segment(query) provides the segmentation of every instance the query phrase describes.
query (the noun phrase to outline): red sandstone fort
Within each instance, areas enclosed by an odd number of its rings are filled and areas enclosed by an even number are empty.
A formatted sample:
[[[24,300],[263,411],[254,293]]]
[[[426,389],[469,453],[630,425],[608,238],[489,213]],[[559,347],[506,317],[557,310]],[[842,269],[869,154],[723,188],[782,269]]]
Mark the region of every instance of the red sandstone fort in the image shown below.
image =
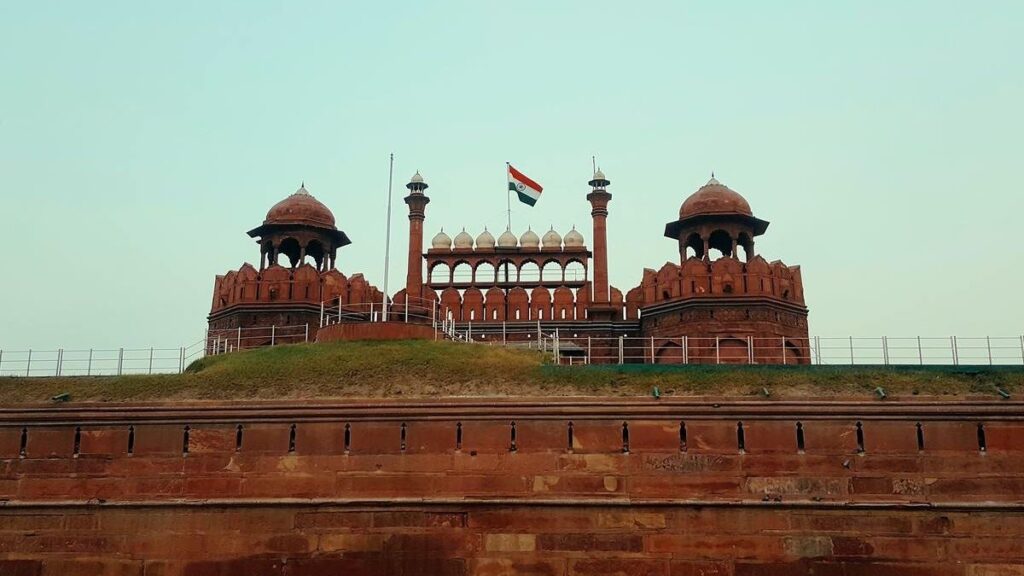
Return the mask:
[[[567,354],[589,341],[587,359],[612,359],[615,337],[650,338],[653,345],[645,348],[646,360],[661,363],[810,363],[807,318],[800,267],[767,260],[755,251],[755,238],[766,232],[769,222],[755,217],[747,199],[713,178],[682,202],[677,218],[665,225],[665,236],[679,244],[679,262],[643,270],[642,283],[624,292],[609,284],[606,228],[610,202],[609,181],[599,169],[588,183],[590,192],[579,196],[591,205],[593,247],[575,227],[563,236],[552,229],[541,235],[529,229],[518,236],[508,229],[496,237],[485,229],[475,239],[463,229],[453,238],[441,230],[423,251],[428,184],[418,172],[411,178],[405,200],[409,210],[408,267],[404,288],[386,300],[360,273],[348,278],[335,267],[338,249],[350,243],[346,234],[337,229],[334,214],[303,187],[271,208],[262,225],[248,232],[260,244],[260,268],[247,264],[216,279],[209,323],[210,333],[229,335],[238,329],[305,324],[324,332],[319,340],[355,337],[402,338],[431,333],[408,323],[409,317],[436,328],[439,320],[478,335],[530,339],[535,326],[542,332],[556,332],[573,345],[562,347]],[[324,327],[322,302],[339,310],[337,324]],[[384,320],[404,321],[404,325],[367,323],[386,309]],[[261,338],[245,340],[244,347],[270,344],[269,331]]]
[[[29,404],[0,406],[0,576],[282,576],[363,575],[498,576],[1024,576],[1024,402],[988,395],[878,397],[854,390],[829,396],[768,397],[764,396],[614,397],[347,398],[261,401]],[[611,196],[608,179],[598,170],[586,195],[593,219],[590,247],[578,230],[450,236],[440,231],[423,250],[428,185],[418,173],[408,184],[409,234],[408,271],[404,289],[386,296],[358,273],[347,277],[336,268],[337,250],[351,243],[329,210],[303,187],[271,208],[262,224],[248,233],[259,242],[260,262],[217,277],[208,324],[218,353],[235,333],[239,349],[276,343],[277,327],[304,325],[317,340],[428,338],[469,332],[515,342],[542,333],[559,333],[569,355],[585,352],[586,362],[610,362],[616,351],[592,349],[631,338],[646,344],[625,362],[807,364],[811,361],[800,269],[760,257],[753,241],[769,227],[740,195],[713,179],[684,201],[664,234],[679,245],[680,261],[644,271],[641,284],[624,291],[609,285],[606,231]],[[820,366],[678,367],[658,369],[680,381],[695,373],[808,374]],[[995,372],[961,366],[981,389]],[[161,381],[111,379],[110,387]],[[553,367],[568,380],[581,367]],[[425,344],[441,348],[475,344]]]

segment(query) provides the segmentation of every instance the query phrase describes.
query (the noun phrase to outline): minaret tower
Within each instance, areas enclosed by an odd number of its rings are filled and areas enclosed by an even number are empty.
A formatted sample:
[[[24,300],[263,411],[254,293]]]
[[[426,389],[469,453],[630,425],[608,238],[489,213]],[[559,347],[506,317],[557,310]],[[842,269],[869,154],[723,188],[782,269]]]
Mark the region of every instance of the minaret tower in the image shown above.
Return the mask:
[[[410,193],[403,199],[409,208],[409,218],[410,222],[408,256],[408,267],[406,285],[406,294],[408,299],[412,299],[410,304],[414,306],[421,304],[423,280],[423,266],[422,262],[423,240],[423,224],[425,217],[425,207],[429,203],[429,199],[424,192],[429,186],[417,170],[406,186]]]
[[[593,260],[594,264],[593,287],[593,295],[590,316],[597,319],[610,319],[612,315],[612,308],[610,304],[610,292],[608,274],[606,220],[608,213],[607,206],[612,196],[606,189],[610,182],[601,170],[597,169],[588,184],[592,187],[592,191],[586,196],[592,207],[593,229]]]

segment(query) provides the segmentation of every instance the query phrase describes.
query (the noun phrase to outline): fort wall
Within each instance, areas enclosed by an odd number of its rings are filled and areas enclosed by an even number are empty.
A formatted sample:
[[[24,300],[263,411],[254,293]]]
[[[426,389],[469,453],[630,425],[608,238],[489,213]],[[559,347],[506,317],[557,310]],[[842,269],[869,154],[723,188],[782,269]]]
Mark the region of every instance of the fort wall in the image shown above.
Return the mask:
[[[705,403],[579,400],[555,402],[357,402],[317,405],[297,404],[5,410],[0,437],[0,574],[312,574],[324,569],[403,574],[789,574],[813,571],[817,574],[1019,574],[1024,561],[1024,425],[1020,403],[813,403],[709,401]]]

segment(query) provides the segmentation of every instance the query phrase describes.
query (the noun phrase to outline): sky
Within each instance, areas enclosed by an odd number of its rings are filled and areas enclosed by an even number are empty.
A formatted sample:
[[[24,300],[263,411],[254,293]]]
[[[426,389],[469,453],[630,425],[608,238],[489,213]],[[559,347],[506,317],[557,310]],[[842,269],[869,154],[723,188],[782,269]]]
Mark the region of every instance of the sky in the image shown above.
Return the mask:
[[[679,259],[677,244],[661,235],[684,199],[714,175],[749,201],[756,215],[772,223],[756,247],[768,259],[802,266],[812,336],[1013,335],[1024,333],[1024,248],[1021,244],[1024,113],[1024,2],[850,1],[705,2],[525,1],[338,2],[334,1],[0,2],[0,330],[0,349],[185,345],[202,338],[216,275],[260,259],[257,246],[244,232],[260,224],[269,208],[304,184],[332,210],[353,244],[339,251],[338,267],[383,284],[388,154],[396,154],[390,291],[403,284],[407,224],[402,185],[419,169],[430,184],[425,243],[439,230],[504,230],[507,160],[545,187],[537,207],[513,206],[513,231],[580,228],[590,244],[588,189],[593,155],[611,181],[608,232],[611,283],[625,292],[639,283],[643,270]]]

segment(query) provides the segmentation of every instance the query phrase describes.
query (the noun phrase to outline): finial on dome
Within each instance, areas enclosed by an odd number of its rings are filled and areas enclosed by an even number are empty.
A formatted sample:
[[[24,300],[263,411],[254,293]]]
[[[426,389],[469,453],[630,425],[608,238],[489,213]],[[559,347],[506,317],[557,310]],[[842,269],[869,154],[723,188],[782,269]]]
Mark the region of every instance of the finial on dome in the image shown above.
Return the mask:
[[[295,193],[295,194],[308,195],[308,192],[305,187],[304,182],[303,180],[300,185],[300,187]]]
[[[610,184],[610,182],[600,167],[596,167],[592,179],[587,183],[596,190],[600,190],[603,189]]]
[[[411,178],[406,186],[410,191],[415,192],[421,192],[427,188],[428,188],[428,185],[418,169]]]

